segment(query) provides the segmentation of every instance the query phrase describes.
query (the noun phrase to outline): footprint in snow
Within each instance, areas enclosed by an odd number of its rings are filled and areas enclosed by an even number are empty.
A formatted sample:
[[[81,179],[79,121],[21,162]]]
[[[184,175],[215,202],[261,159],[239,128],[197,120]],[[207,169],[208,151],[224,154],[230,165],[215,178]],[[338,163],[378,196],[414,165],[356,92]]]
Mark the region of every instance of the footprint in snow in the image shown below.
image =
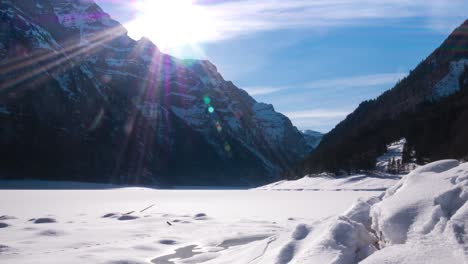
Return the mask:
[[[117,219],[121,221],[125,221],[138,219],[139,217],[131,215],[123,215],[117,218]]]
[[[292,235],[292,238],[295,240],[302,240],[307,237],[308,233],[309,235],[310,229],[304,224],[300,224],[298,225],[297,225],[295,230],[294,231]]]
[[[159,240],[158,243],[165,245],[174,245],[178,243],[177,241],[169,239],[161,239],[163,240]]]
[[[125,214],[117,213],[110,213],[106,214],[101,218],[114,218],[120,221],[125,221],[138,219],[140,217],[136,216],[130,214],[134,212],[130,212]]]
[[[103,214],[102,218],[116,218],[120,216],[120,214],[118,213],[109,213],[104,215]]]
[[[51,223],[55,223],[57,222],[56,219],[52,218],[38,218],[37,219],[33,219],[29,220],[31,221],[35,224],[40,224]]]
[[[152,252],[157,251],[159,250],[155,247],[150,246],[146,245],[139,245],[132,247],[137,250],[146,251],[150,251]]]
[[[277,257],[276,264],[286,264],[290,262],[293,258],[296,251],[296,247],[295,243],[291,243],[291,242],[287,244],[280,250],[278,257],[277,255]]]
[[[107,262],[107,264],[146,264],[146,263],[138,261],[132,260],[117,260],[113,261]]]
[[[298,225],[297,225],[294,231],[291,236],[293,240],[286,244],[280,251],[278,256],[277,257],[276,264],[287,264],[293,259],[296,252],[296,246],[297,242],[306,238],[310,232],[310,228],[306,225],[304,224],[300,224]]]
[[[0,253],[9,251],[11,248],[5,245],[0,244]]]
[[[208,218],[206,214],[204,213],[197,213],[199,214],[195,214],[194,217],[195,220],[207,220]]]
[[[13,216],[3,215],[1,217],[0,215],[0,220],[12,220],[17,219],[17,218]]]
[[[45,230],[40,232],[39,231],[38,235],[43,236],[52,237],[56,237],[64,235],[64,232],[56,230]]]

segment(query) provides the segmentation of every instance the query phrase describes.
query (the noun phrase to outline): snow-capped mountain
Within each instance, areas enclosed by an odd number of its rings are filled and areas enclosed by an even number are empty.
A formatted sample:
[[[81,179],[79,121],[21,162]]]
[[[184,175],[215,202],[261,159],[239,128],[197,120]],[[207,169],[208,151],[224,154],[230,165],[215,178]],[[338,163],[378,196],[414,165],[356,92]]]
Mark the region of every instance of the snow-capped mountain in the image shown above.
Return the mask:
[[[310,149],[301,133],[293,126],[288,118],[276,112],[272,106],[257,102],[245,92],[223,78],[211,62],[196,60],[181,60],[162,53],[146,38],[136,41],[128,37],[124,28],[91,0],[5,0],[0,3],[0,124],[0,158],[3,177],[38,177],[51,179],[138,183],[197,184],[258,184],[276,179],[282,172],[307,155]]]
[[[383,155],[392,149],[392,143],[406,138],[405,150],[402,154],[402,162],[406,164],[423,164],[436,160],[449,158],[468,159],[468,94],[468,20],[467,20],[450,35],[428,58],[423,61],[405,78],[375,100],[363,102],[359,107],[334,129],[324,137],[317,149],[298,167],[294,176],[299,177],[310,173],[327,171],[340,173],[344,171],[351,172],[374,169]]]

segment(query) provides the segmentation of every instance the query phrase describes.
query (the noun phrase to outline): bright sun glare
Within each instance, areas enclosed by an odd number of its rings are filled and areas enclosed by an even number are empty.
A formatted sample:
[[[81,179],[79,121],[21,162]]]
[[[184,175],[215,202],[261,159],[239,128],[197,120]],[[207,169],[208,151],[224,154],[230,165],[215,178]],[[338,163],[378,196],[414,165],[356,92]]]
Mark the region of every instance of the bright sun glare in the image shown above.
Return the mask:
[[[191,0],[142,0],[134,4],[138,14],[133,21],[129,22],[126,26],[132,36],[138,37],[145,36],[151,39],[161,50],[166,50],[189,45],[196,45],[202,41],[210,38],[214,32],[202,7],[193,4]]]

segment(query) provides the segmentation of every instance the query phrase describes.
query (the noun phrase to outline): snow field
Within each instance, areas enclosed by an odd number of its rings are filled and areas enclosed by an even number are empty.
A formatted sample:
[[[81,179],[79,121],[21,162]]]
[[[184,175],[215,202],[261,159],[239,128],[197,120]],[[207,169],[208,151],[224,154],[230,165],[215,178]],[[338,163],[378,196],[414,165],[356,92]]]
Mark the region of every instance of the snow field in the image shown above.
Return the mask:
[[[9,225],[0,229],[0,263],[103,263],[107,264],[140,263],[273,263],[287,263],[288,258],[293,259],[321,227],[322,222],[344,211],[359,197],[371,197],[376,192],[270,192],[255,190],[161,190],[142,188],[98,189],[91,185],[89,190],[0,190],[0,222]],[[8,188],[13,188],[14,184],[10,183]]]
[[[468,204],[468,163],[461,164],[455,160],[443,160],[420,167],[401,179],[360,175],[345,179],[307,178],[290,182],[280,182],[253,190],[159,190],[140,188],[73,190],[0,190],[0,262],[5,263],[77,263],[136,264],[148,263],[165,264],[194,263],[258,263],[279,264],[332,263],[337,264],[418,263],[468,263]],[[367,188],[387,191],[361,191]]]

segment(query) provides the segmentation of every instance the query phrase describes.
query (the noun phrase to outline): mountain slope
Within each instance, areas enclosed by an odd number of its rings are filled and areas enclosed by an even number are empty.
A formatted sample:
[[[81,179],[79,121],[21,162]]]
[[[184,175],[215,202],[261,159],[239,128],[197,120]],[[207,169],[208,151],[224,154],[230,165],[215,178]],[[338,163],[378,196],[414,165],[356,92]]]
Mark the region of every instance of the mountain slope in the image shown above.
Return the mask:
[[[322,139],[324,135],[324,134],[321,133],[316,131],[310,130],[304,130],[306,131],[302,131],[302,133],[306,141],[308,147],[312,150],[316,148],[318,146]]]
[[[326,135],[318,148],[291,173],[289,177],[299,177],[309,173],[325,171],[338,172],[343,170],[350,172],[362,169],[373,169],[376,163],[376,158],[386,152],[386,145],[403,138],[407,139],[406,153],[413,153],[419,164],[445,158],[468,158],[468,150],[468,95],[468,21],[466,21],[450,35],[446,41],[404,79],[393,88],[374,100],[364,102],[342,122]]]
[[[18,178],[33,177],[57,180],[72,180],[122,183],[179,184],[211,185],[216,184],[259,184],[277,179],[281,171],[289,168],[309,152],[303,136],[285,116],[275,112],[272,106],[257,102],[244,91],[222,78],[214,65],[207,61],[180,60],[162,53],[147,38],[135,41],[128,37],[124,28],[105,13],[92,0],[35,0],[13,1],[6,0],[0,3],[0,123],[0,177]]]

